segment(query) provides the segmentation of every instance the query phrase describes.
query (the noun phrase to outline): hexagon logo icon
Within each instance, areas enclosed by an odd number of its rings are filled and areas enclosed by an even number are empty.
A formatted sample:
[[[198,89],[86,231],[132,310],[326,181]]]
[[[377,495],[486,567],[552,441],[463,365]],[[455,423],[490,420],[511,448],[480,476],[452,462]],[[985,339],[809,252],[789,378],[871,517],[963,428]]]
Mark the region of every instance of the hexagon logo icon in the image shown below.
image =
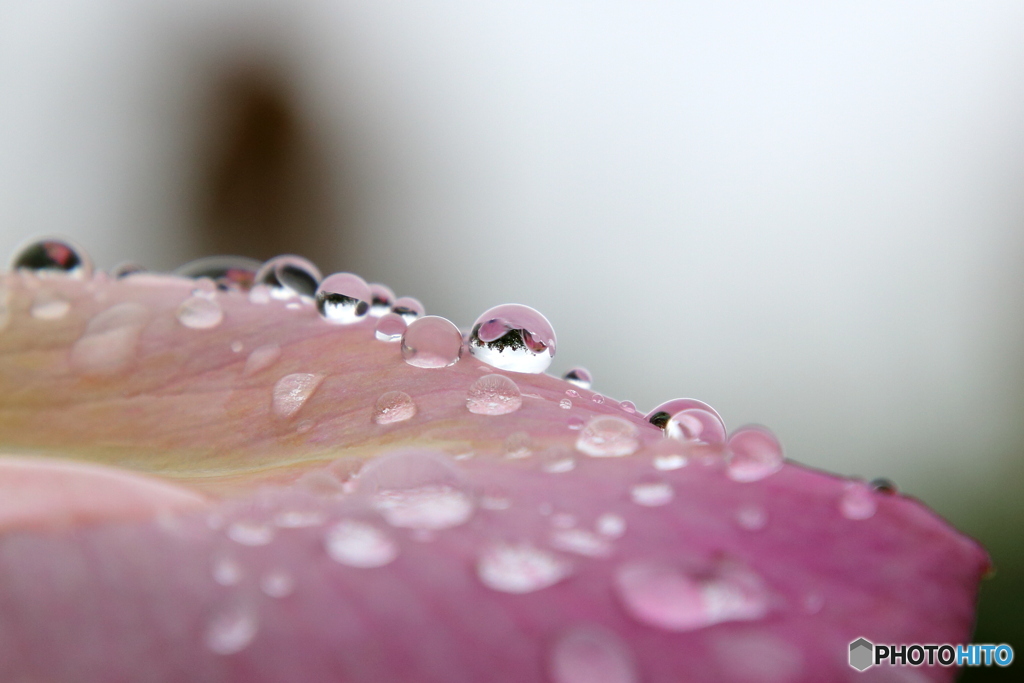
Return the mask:
[[[863,671],[873,665],[873,644],[864,638],[860,638],[850,643],[849,654],[849,665],[859,671]]]

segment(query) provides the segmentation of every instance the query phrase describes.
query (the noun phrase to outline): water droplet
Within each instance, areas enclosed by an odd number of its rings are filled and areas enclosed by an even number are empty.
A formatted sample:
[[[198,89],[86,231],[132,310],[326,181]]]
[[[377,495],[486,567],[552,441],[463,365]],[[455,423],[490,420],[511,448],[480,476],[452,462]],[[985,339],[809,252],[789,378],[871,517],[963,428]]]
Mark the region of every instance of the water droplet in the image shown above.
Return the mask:
[[[557,640],[552,651],[549,674],[552,683],[637,683],[639,679],[634,662],[627,648],[614,633],[600,626],[575,626]]]
[[[414,298],[410,297],[401,297],[394,301],[391,311],[404,319],[407,324],[411,324],[415,320],[425,314],[425,308],[421,302]]]
[[[256,273],[263,265],[258,261],[247,257],[223,255],[203,257],[189,262],[175,269],[174,274],[183,277],[194,279],[208,278],[219,288],[224,290],[231,289],[246,291],[250,289],[254,281]]]
[[[645,481],[632,486],[630,490],[630,496],[634,503],[647,507],[655,507],[668,504],[674,497],[674,490],[669,483],[662,481]]]
[[[576,468],[576,462],[572,455],[560,448],[546,450],[542,456],[542,462],[541,467],[543,471],[554,474],[570,472]]]
[[[132,262],[123,262],[114,267],[110,272],[111,277],[115,279],[121,279],[140,273],[145,273],[146,269],[139,264]]]
[[[308,510],[284,510],[275,515],[274,522],[279,528],[307,528],[322,525],[326,518],[323,512]]]
[[[390,312],[395,300],[394,292],[388,286],[378,283],[373,283],[369,285],[371,296],[369,315],[375,318],[379,318]]]
[[[514,412],[520,408],[522,404],[521,394],[515,382],[502,375],[490,374],[479,378],[470,385],[466,400],[467,408],[471,413],[483,415],[496,416]]]
[[[583,389],[590,390],[592,383],[592,376],[590,372],[584,368],[580,367],[574,367],[568,371],[563,375],[563,379]]]
[[[295,585],[294,579],[286,570],[280,569],[276,569],[268,572],[261,577],[260,582],[260,586],[263,593],[270,597],[281,598],[288,596],[294,591]]]
[[[581,396],[578,391],[571,389],[569,389],[565,391],[566,396],[570,397],[571,398],[580,398]]]
[[[226,532],[227,536],[233,541],[242,545],[251,546],[260,546],[269,544],[272,540],[274,536],[274,528],[267,523],[248,520],[238,520],[228,525]]]
[[[473,514],[475,506],[473,499],[469,495],[455,487],[444,485],[431,485],[411,489],[385,490],[378,491],[373,500],[373,505],[390,525],[403,528],[437,530],[451,528],[467,522]]]
[[[92,264],[85,252],[70,241],[59,238],[44,238],[18,249],[10,265],[11,270],[19,269],[31,271],[39,275],[52,274],[63,274],[85,280],[92,275]]]
[[[726,437],[726,430],[724,425],[717,414],[701,409],[693,408],[678,412],[671,417],[664,428],[666,435],[674,439],[680,440],[695,441],[711,445],[717,445],[724,444]]]
[[[736,566],[726,565],[707,572],[694,573],[684,572],[671,566],[653,562],[630,562],[619,567],[615,576],[616,591],[627,612],[641,623],[671,631],[683,632],[690,631],[729,621],[747,621],[763,618],[768,612],[768,599],[761,580],[753,572]]]
[[[734,433],[728,440],[728,454],[727,473],[730,478],[739,482],[751,482],[760,480],[781,470],[784,463],[784,458],[782,448],[775,436],[767,429],[755,426],[742,428]]]
[[[324,379],[324,375],[309,373],[294,373],[283,377],[273,386],[272,401],[273,412],[280,418],[290,418],[297,413],[316,390]]]
[[[567,427],[571,430],[578,431],[584,429],[585,421],[581,418],[574,416],[567,419]]]
[[[763,529],[767,525],[768,519],[767,513],[764,508],[758,505],[750,504],[741,507],[736,511],[735,518],[738,525],[742,528],[749,531],[755,531]]]
[[[605,397],[600,394],[594,394],[590,397],[592,401],[597,404],[603,404],[605,401]]]
[[[571,400],[567,398],[564,398],[559,401],[559,408],[567,410],[572,408],[572,404]]]
[[[71,349],[70,362],[75,371],[86,376],[111,376],[126,370],[135,362],[139,337],[149,318],[149,311],[140,304],[125,302],[114,306],[99,313],[90,320],[82,337],[77,340]]]
[[[633,414],[637,413],[635,404],[632,401],[626,400],[620,402],[619,407],[625,412],[629,414]]]
[[[407,327],[405,319],[399,315],[394,313],[386,313],[378,319],[375,329],[375,336],[377,340],[388,342],[396,342],[401,341]]]
[[[660,453],[656,454],[653,460],[653,465],[656,470],[663,471],[670,471],[680,469],[688,465],[688,458],[681,453],[675,452],[668,452],[666,453]]]
[[[40,320],[57,320],[65,317],[70,310],[71,306],[70,302],[63,298],[51,292],[41,291],[36,294],[30,309],[30,315],[34,318]]]
[[[624,419],[613,416],[599,416],[590,419],[579,435],[575,444],[577,449],[587,455],[594,457],[619,457],[631,455],[639,448],[639,430],[634,424]]]
[[[373,416],[374,422],[381,425],[401,422],[412,418],[417,412],[415,404],[409,395],[400,391],[389,391],[379,397],[374,405]]]
[[[212,575],[215,582],[223,586],[231,586],[236,585],[241,581],[243,574],[241,566],[234,558],[223,556],[215,559],[212,569]]]
[[[271,290],[269,286],[262,284],[256,284],[250,289],[248,297],[250,302],[254,304],[268,304],[271,300]]]
[[[611,554],[612,547],[607,537],[599,535],[584,529],[571,528],[567,529],[559,529],[551,533],[550,544],[556,549],[594,558],[607,557]]]
[[[497,543],[487,548],[481,556],[477,564],[477,575],[484,585],[496,591],[519,594],[528,593],[551,586],[568,576],[571,572],[572,568],[570,563],[547,551],[538,548],[528,543],[511,544],[507,543]]]
[[[896,494],[898,491],[896,484],[892,481],[886,478],[875,478],[870,481],[870,487],[875,491],[882,494],[891,495]]]
[[[239,652],[247,647],[256,635],[258,628],[257,618],[253,610],[247,606],[235,605],[229,607],[218,614],[209,622],[205,635],[205,643],[210,650],[217,654],[227,655]]]
[[[255,275],[254,281],[256,285],[266,285],[269,289],[269,295],[276,299],[285,300],[297,296],[314,297],[322,276],[319,270],[313,263],[301,257],[293,255],[281,255],[266,261]]]
[[[270,344],[261,346],[253,350],[249,355],[246,361],[243,371],[243,376],[250,376],[268,368],[274,364],[279,358],[282,352],[278,344]]]
[[[340,521],[329,529],[325,538],[325,547],[329,556],[338,563],[357,568],[372,568],[384,566],[396,559],[398,552],[398,546],[382,531],[375,526],[368,523],[351,519],[346,519]]]
[[[316,291],[316,304],[321,316],[327,321],[335,324],[346,325],[363,321],[369,312],[373,296],[369,286],[360,276],[350,273],[336,273],[323,280]]]
[[[852,520],[863,520],[872,517],[877,509],[877,501],[871,488],[862,482],[849,482],[844,485],[844,490],[840,499],[840,512],[846,518]]]
[[[724,426],[724,422],[716,410],[706,403],[697,399],[685,398],[680,398],[664,402],[655,408],[646,415],[645,419],[660,428],[665,429],[673,415],[680,413],[686,410],[695,409],[703,410],[711,413],[717,417]]]
[[[528,373],[541,373],[548,367],[555,353],[555,336],[553,328],[544,316],[532,308],[518,304],[506,304],[488,309],[475,321],[468,339],[469,351],[478,359],[494,367],[509,371]]]
[[[176,316],[179,322],[186,327],[194,329],[210,329],[219,325],[224,317],[223,311],[216,301],[200,296],[191,296],[182,303],[177,310]]]
[[[624,535],[627,526],[624,518],[619,515],[612,513],[604,513],[598,517],[595,523],[596,530],[601,534],[610,538],[618,538]]]
[[[231,343],[230,348],[233,353],[240,353],[244,350],[244,346],[243,342],[237,340]]]
[[[533,452],[533,445],[529,434],[525,432],[519,431],[509,435],[504,442],[505,456],[510,459],[519,459],[531,456]]]
[[[447,319],[437,316],[424,316],[413,320],[408,326],[402,338],[401,352],[406,364],[422,368],[441,368],[453,365],[460,360],[462,349],[462,336],[457,327]]]

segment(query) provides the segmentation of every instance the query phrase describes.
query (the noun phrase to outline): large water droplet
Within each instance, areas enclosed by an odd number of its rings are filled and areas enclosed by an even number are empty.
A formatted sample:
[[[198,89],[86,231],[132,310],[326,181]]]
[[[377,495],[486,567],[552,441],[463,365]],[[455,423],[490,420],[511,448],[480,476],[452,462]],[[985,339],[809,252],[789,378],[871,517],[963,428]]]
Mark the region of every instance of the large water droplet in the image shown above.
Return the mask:
[[[574,528],[556,529],[551,533],[550,542],[551,546],[559,550],[595,558],[608,557],[612,551],[612,546],[607,537],[584,529]]]
[[[275,384],[272,394],[272,405],[273,411],[279,418],[289,418],[297,413],[316,390],[324,379],[324,375],[309,373],[295,373],[284,376]]]
[[[255,276],[255,284],[268,286],[270,297],[283,300],[297,296],[314,297],[322,276],[318,268],[311,262],[301,257],[293,255],[282,255],[273,258],[264,263]]]
[[[443,368],[454,364],[460,360],[462,349],[462,336],[457,327],[447,319],[437,316],[427,316],[414,319],[403,334],[401,352],[406,364],[422,368]]]
[[[467,408],[471,413],[494,416],[506,414],[514,412],[520,408],[522,404],[521,392],[515,382],[505,376],[496,374],[490,374],[479,378],[470,385],[466,400]]]
[[[11,270],[19,269],[32,271],[40,275],[51,274],[63,274],[82,279],[92,276],[92,264],[85,252],[70,241],[59,238],[45,238],[26,245],[18,250],[11,262]]]
[[[57,320],[65,317],[70,310],[71,306],[70,302],[55,293],[43,290],[37,293],[34,298],[30,310],[30,315],[37,320]]]
[[[366,317],[370,310],[372,295],[369,285],[359,276],[351,273],[337,273],[329,276],[321,282],[316,292],[316,303],[319,312],[326,321],[336,324],[345,325],[360,322]]]
[[[90,320],[82,337],[73,344],[70,355],[70,362],[75,371],[82,375],[95,377],[114,375],[128,369],[136,359],[139,337],[149,318],[149,311],[140,304],[125,302],[114,306],[99,313]]]
[[[535,309],[519,304],[505,304],[488,309],[476,320],[469,335],[468,346],[471,353],[483,362],[503,370],[528,373],[541,373],[548,367],[555,353],[555,333],[547,319]]]
[[[695,441],[711,445],[719,445],[724,443],[726,439],[726,430],[724,424],[716,413],[697,408],[692,408],[675,413],[663,428],[669,437],[678,440]]]
[[[550,660],[550,676],[552,683],[637,683],[639,679],[634,662],[627,648],[615,634],[600,626],[576,626],[560,637],[555,643]]]
[[[727,440],[728,452],[727,474],[730,478],[739,482],[753,482],[764,478],[782,469],[784,462],[782,447],[773,433],[762,427],[753,426],[739,429]]]
[[[580,367],[574,367],[568,371],[563,375],[563,379],[581,388],[589,390],[592,384],[592,375],[587,369]]]
[[[654,447],[655,452],[654,457],[652,462],[655,469],[661,471],[670,471],[680,469],[688,465],[689,461],[682,449],[686,447],[673,441],[663,441]]]
[[[397,314],[388,312],[381,316],[378,321],[375,328],[375,336],[377,340],[388,342],[397,342],[401,340],[406,330],[407,326],[405,319],[401,316]]]
[[[703,410],[711,413],[717,417],[724,426],[724,422],[716,410],[705,402],[690,398],[678,398],[663,403],[648,413],[645,417],[646,420],[663,429],[667,429],[671,417],[686,410],[695,409]]]
[[[576,448],[585,454],[594,457],[619,457],[631,455],[639,448],[639,431],[635,424],[622,418],[611,416],[598,416],[590,419],[582,430],[576,441]]]
[[[263,265],[258,261],[247,257],[227,255],[220,255],[200,258],[189,262],[175,269],[174,274],[184,277],[195,279],[209,278],[221,289],[232,289],[246,291],[252,287],[256,273]]]
[[[647,507],[656,507],[668,504],[674,497],[674,491],[672,487],[669,483],[662,481],[646,481],[633,485],[630,490],[630,497],[634,503]]]
[[[425,308],[420,301],[412,297],[399,297],[394,302],[390,311],[400,316],[409,324],[425,314]]]
[[[239,544],[249,546],[260,546],[269,544],[274,538],[274,528],[269,524],[261,521],[239,520],[230,524],[227,528],[226,533],[229,538]]]
[[[389,391],[380,396],[375,403],[373,414],[374,422],[381,425],[394,423],[408,420],[416,414],[416,407],[411,397],[406,393],[399,391]]]
[[[863,520],[872,517],[877,509],[877,501],[871,488],[862,482],[849,482],[844,485],[844,490],[839,503],[841,514],[846,518],[852,520]]]
[[[263,593],[270,597],[281,598],[288,596],[294,591],[295,583],[294,578],[286,570],[280,569],[276,569],[268,572],[261,577],[260,582],[260,586]]]
[[[519,459],[531,456],[533,452],[533,445],[532,440],[527,432],[517,431],[509,435],[504,442],[505,456],[510,459]]]
[[[477,575],[484,585],[496,591],[521,594],[536,591],[553,585],[568,576],[572,570],[571,564],[551,553],[527,543],[512,544],[498,543],[487,548],[481,556],[477,564]]]
[[[236,653],[246,648],[256,635],[258,628],[258,623],[255,612],[248,605],[232,605],[215,615],[208,624],[204,639],[208,648],[216,654],[225,655]]]
[[[192,296],[185,300],[179,307],[176,314],[178,321],[186,327],[194,329],[210,329],[216,327],[223,321],[224,315],[223,311],[217,302],[203,296]]]
[[[724,565],[711,571],[698,573],[685,572],[671,566],[654,562],[630,562],[619,567],[615,575],[615,588],[620,599],[629,614],[642,623],[672,631],[690,631],[729,621],[747,621],[763,618],[768,612],[767,594],[759,577],[749,570],[734,565]]]
[[[415,529],[438,530],[459,526],[469,520],[474,511],[475,504],[470,496],[457,488],[447,485],[430,485],[415,488],[392,490],[387,489],[378,491],[373,500],[373,505],[391,526]]]
[[[369,314],[372,317],[379,318],[390,312],[395,300],[394,292],[388,286],[378,283],[371,283],[369,286],[371,294],[371,298]]]
[[[325,548],[329,556],[338,563],[357,568],[372,568],[384,566],[393,561],[398,556],[398,546],[381,530],[372,524],[352,519],[344,519],[332,526],[327,532],[325,539]]]

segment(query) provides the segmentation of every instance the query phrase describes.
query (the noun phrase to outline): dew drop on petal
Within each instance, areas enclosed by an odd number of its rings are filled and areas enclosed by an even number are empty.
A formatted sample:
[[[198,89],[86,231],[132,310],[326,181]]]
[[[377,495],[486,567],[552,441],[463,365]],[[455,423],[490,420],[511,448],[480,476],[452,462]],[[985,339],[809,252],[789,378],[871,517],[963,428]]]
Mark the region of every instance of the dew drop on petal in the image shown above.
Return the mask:
[[[716,410],[706,403],[697,399],[685,398],[680,398],[664,402],[655,408],[646,415],[645,419],[660,428],[665,429],[672,416],[685,410],[695,409],[704,410],[711,413],[717,417],[724,426],[724,422]]]
[[[273,411],[278,417],[286,419],[292,417],[300,410],[324,379],[324,375],[309,373],[294,373],[285,376],[278,380],[273,389],[272,396],[272,403]]]
[[[326,519],[324,513],[318,511],[308,510],[282,510],[275,515],[274,522],[279,528],[308,528],[322,525]]]
[[[634,414],[637,412],[635,404],[632,401],[626,400],[620,402],[619,407],[625,412],[629,414]]]
[[[394,301],[391,311],[404,319],[407,324],[411,324],[415,320],[420,317],[425,315],[425,308],[420,301],[412,297],[400,297]]]
[[[754,504],[748,504],[739,508],[736,512],[734,517],[737,524],[742,528],[749,531],[757,531],[762,529],[767,525],[768,519],[766,510],[761,506]]]
[[[572,408],[572,404],[571,400],[567,398],[564,398],[559,401],[559,408],[567,410]]]
[[[566,396],[570,397],[571,398],[580,398],[581,396],[578,391],[571,389],[569,389],[565,391]]]
[[[668,504],[674,497],[674,490],[669,483],[662,481],[645,481],[633,485],[630,489],[630,496],[633,502],[639,505],[647,507],[656,507]]]
[[[462,490],[448,485],[429,485],[416,488],[391,490],[384,489],[377,492],[373,499],[373,505],[389,524],[396,527],[416,529],[437,530],[452,528],[463,524],[469,520],[474,512],[475,504],[472,498]]]
[[[488,547],[479,558],[477,565],[477,575],[484,585],[496,591],[519,594],[528,593],[551,586],[568,576],[573,569],[570,563],[547,551],[538,548],[528,543],[497,543]]]
[[[263,593],[270,597],[281,598],[288,596],[294,591],[295,585],[294,578],[286,570],[280,569],[277,569],[266,572],[260,579],[260,586]]]
[[[272,366],[281,357],[281,348],[277,343],[259,346],[251,352],[247,358],[242,374],[248,376],[258,373]]]
[[[574,627],[558,638],[551,653],[549,664],[549,676],[552,683],[636,683],[640,680],[631,654],[620,638],[610,631],[598,626],[583,625]]]
[[[360,322],[368,315],[373,297],[369,285],[360,277],[352,273],[337,273],[329,276],[322,281],[316,291],[315,297],[317,308],[322,318],[330,323],[344,325]]]
[[[374,406],[373,415],[374,422],[381,425],[401,422],[412,418],[417,412],[416,406],[411,397],[403,391],[390,391],[381,395],[377,400]]]
[[[40,275],[53,274],[61,274],[83,279],[92,277],[92,263],[84,251],[69,241],[57,238],[43,238],[21,248],[15,253],[10,266],[10,270],[28,270]]]
[[[376,323],[375,332],[376,339],[387,342],[400,342],[406,330],[407,326],[405,319],[397,314],[388,312],[382,315]]]
[[[219,289],[231,289],[247,291],[251,288],[255,279],[256,272],[260,269],[262,264],[257,260],[241,256],[219,255],[200,258],[189,262],[179,267],[172,272],[176,275],[197,280],[206,278],[214,282]]]
[[[282,255],[270,259],[264,263],[254,277],[255,285],[265,285],[269,290],[269,295],[274,299],[285,300],[297,296],[314,297],[322,276],[319,270],[313,263],[306,259],[295,255]]]
[[[604,513],[598,517],[595,523],[595,527],[598,533],[610,538],[619,538],[625,533],[627,525],[625,519],[619,515],[612,513]]]
[[[588,530],[576,528],[565,528],[552,531],[550,538],[550,543],[553,548],[563,551],[594,558],[608,557],[613,550],[607,536],[597,534]]]
[[[468,339],[469,352],[480,360],[494,367],[508,371],[528,373],[540,373],[547,369],[555,353],[555,333],[547,319],[535,309],[519,304],[505,304],[488,309],[474,323]]]
[[[272,300],[270,286],[263,284],[255,284],[249,291],[248,297],[250,302],[254,304],[267,304]]]
[[[149,318],[149,310],[137,303],[124,302],[98,313],[89,322],[82,337],[78,339],[72,347],[70,354],[70,363],[73,369],[81,375],[93,377],[114,375],[128,369],[136,360],[139,337]]]
[[[861,482],[849,482],[844,485],[844,489],[840,499],[839,505],[841,513],[845,518],[852,520],[863,520],[872,517],[877,509],[877,501],[871,487]]]
[[[631,455],[639,448],[639,430],[634,424],[622,418],[611,416],[598,416],[590,419],[582,430],[576,441],[576,449],[585,454],[594,457],[619,457]]]
[[[34,298],[30,310],[30,316],[38,320],[57,320],[65,317],[70,310],[71,306],[70,302],[63,298],[51,292],[43,291],[39,291]]]
[[[264,522],[245,520],[239,520],[229,524],[226,530],[226,535],[233,541],[242,545],[251,546],[261,546],[269,544],[274,538],[274,527]]]
[[[600,394],[593,394],[591,397],[592,402],[599,404],[603,404],[605,401],[605,397]]]
[[[575,367],[567,371],[563,376],[564,380],[581,388],[589,390],[592,384],[592,376],[590,372],[584,368],[580,367]]]
[[[242,605],[234,605],[226,608],[215,615],[208,624],[205,636],[205,645],[216,654],[227,655],[239,652],[247,647],[256,635],[258,628],[257,616],[252,608]]]
[[[584,428],[585,422],[582,418],[574,416],[567,419],[567,426],[570,430],[579,431]]]
[[[519,459],[531,456],[533,452],[533,446],[532,441],[528,433],[521,431],[517,431],[509,435],[504,442],[505,457],[511,459]]]
[[[225,556],[215,558],[212,569],[212,576],[215,582],[223,586],[231,586],[236,585],[241,581],[243,574],[242,568],[238,561],[233,558]]]
[[[371,296],[369,315],[375,318],[379,318],[390,312],[394,302],[395,298],[394,292],[384,284],[376,283],[369,284]]]
[[[875,478],[870,481],[869,486],[875,491],[882,494],[891,495],[898,492],[898,488],[894,482],[886,478]]]
[[[561,449],[551,449],[544,452],[542,456],[541,469],[545,472],[555,474],[559,474],[569,472],[575,469],[576,465],[575,458],[569,453]]]
[[[757,481],[773,474],[782,469],[784,462],[782,447],[772,432],[764,428],[755,426],[738,429],[728,440],[727,471],[729,478],[739,482],[750,482]]]
[[[177,320],[186,327],[193,329],[210,329],[216,327],[223,321],[224,315],[223,311],[217,302],[202,296],[191,296],[178,307],[176,314]]]
[[[656,455],[653,460],[653,465],[656,470],[661,471],[668,471],[680,469],[684,467],[688,464],[688,460],[686,456],[680,453],[666,453]]]
[[[233,353],[240,353],[245,349],[243,342],[237,340],[231,343],[230,348]]]
[[[325,548],[328,554],[334,561],[347,566],[359,568],[373,568],[387,565],[398,557],[398,547],[386,533],[369,523],[351,519],[343,519],[328,529],[325,538]]]
[[[457,327],[447,319],[437,316],[424,316],[414,320],[408,326],[402,338],[401,352],[406,363],[418,368],[441,368],[451,366],[460,360],[462,349],[462,336]]]
[[[479,378],[472,383],[469,388],[466,401],[467,408],[471,413],[492,416],[502,415],[514,412],[522,406],[522,398],[520,390],[514,381],[502,375],[490,374]]]
[[[673,415],[666,424],[664,428],[666,435],[676,440],[696,441],[712,445],[724,444],[726,437],[726,432],[724,424],[716,413],[697,408],[691,408],[679,412]]]

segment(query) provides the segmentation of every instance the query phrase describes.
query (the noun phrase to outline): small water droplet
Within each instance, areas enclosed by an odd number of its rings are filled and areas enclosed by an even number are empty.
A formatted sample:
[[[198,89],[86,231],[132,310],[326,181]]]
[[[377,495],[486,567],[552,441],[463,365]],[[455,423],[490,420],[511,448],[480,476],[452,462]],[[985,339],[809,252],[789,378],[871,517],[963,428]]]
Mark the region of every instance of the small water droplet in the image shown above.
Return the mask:
[[[742,528],[749,531],[757,531],[762,529],[767,525],[768,519],[767,512],[763,507],[753,504],[749,504],[741,507],[736,511],[735,516],[736,523]]]
[[[326,519],[324,513],[318,511],[306,510],[285,510],[275,514],[274,523],[281,528],[308,528],[322,525]]]
[[[399,315],[394,313],[386,313],[378,319],[375,329],[375,336],[377,340],[388,342],[400,342],[407,328],[405,319]]]
[[[498,543],[490,546],[481,555],[477,564],[477,574],[482,583],[491,589],[502,592],[520,594],[533,592],[553,585],[565,578],[571,573],[572,568],[570,563],[547,551],[538,548],[528,543]]]
[[[594,394],[590,397],[592,401],[597,404],[603,404],[605,401],[605,397],[600,394]]]
[[[728,621],[748,621],[763,618],[768,612],[768,599],[761,580],[753,572],[737,566],[725,565],[706,572],[684,572],[671,566],[653,562],[631,562],[618,567],[615,577],[616,591],[627,612],[641,623],[671,631],[682,632],[695,630]]]
[[[233,353],[241,353],[244,349],[244,345],[241,341],[237,341],[237,340],[231,343],[230,348]]]
[[[594,558],[609,557],[612,551],[611,544],[606,536],[596,534],[588,530],[575,528],[553,530],[550,539],[550,544],[556,549],[576,554]]]
[[[567,398],[564,398],[559,401],[559,408],[567,410],[572,408],[572,404],[571,400]]]
[[[65,317],[70,310],[71,306],[70,302],[56,294],[44,290],[36,294],[30,309],[30,316],[38,320],[57,320]]]
[[[662,481],[646,481],[633,485],[630,490],[630,497],[634,503],[647,507],[655,507],[668,504],[674,497],[674,490],[669,483]]]
[[[191,296],[182,303],[177,310],[176,316],[179,322],[186,327],[194,329],[210,329],[216,327],[223,321],[224,315],[223,311],[217,302],[202,296]]]
[[[669,420],[675,415],[686,410],[695,409],[704,410],[711,413],[717,417],[720,422],[724,423],[717,411],[705,402],[689,398],[679,398],[662,403],[647,414],[645,419],[660,428],[665,429],[668,425]]]
[[[175,275],[193,279],[208,279],[214,283],[216,287],[225,290],[232,289],[246,291],[250,289],[255,279],[256,272],[260,269],[262,264],[257,260],[245,257],[224,255],[203,257],[189,262],[179,267],[173,271]]]
[[[398,557],[398,546],[381,530],[372,524],[351,519],[344,519],[332,526],[325,535],[325,547],[329,556],[338,563],[357,568],[373,568],[387,565]]]
[[[227,655],[239,652],[247,647],[255,637],[258,629],[258,623],[255,612],[249,606],[234,605],[228,607],[213,617],[209,623],[205,635],[205,643],[210,650],[217,654]]]
[[[241,566],[234,558],[222,556],[215,559],[212,569],[212,575],[215,582],[223,586],[231,586],[236,585],[241,581],[243,574]]]
[[[896,494],[898,491],[896,484],[892,481],[886,478],[875,478],[870,481],[870,487],[875,491],[882,494],[891,495]]]
[[[114,375],[128,369],[136,359],[137,348],[140,335],[149,318],[149,311],[140,304],[125,302],[114,306],[99,313],[90,320],[82,337],[77,340],[71,349],[70,362],[75,371],[83,375],[93,377]]]
[[[522,404],[521,394],[516,383],[504,375],[490,374],[479,378],[470,385],[466,400],[467,408],[471,413],[483,415],[496,416],[514,412],[520,408]]]
[[[276,569],[268,572],[263,575],[260,580],[260,586],[263,593],[270,597],[277,598],[282,598],[288,596],[294,591],[295,585],[294,578],[286,570],[280,569]]]
[[[28,270],[38,275],[61,274],[87,280],[92,274],[92,263],[84,251],[69,241],[62,238],[45,238],[33,242],[17,250],[10,266],[11,270]]]
[[[318,286],[322,278],[322,274],[314,264],[305,258],[293,255],[282,255],[270,259],[264,263],[254,277],[255,285],[266,285],[269,289],[269,295],[274,299],[285,300],[297,296],[314,297]]]
[[[863,520],[872,517],[877,509],[877,501],[871,488],[863,482],[849,482],[844,485],[844,490],[840,499],[840,512],[846,518],[852,520]]]
[[[309,373],[294,373],[285,376],[278,380],[273,389],[272,396],[272,402],[273,412],[279,417],[285,419],[292,417],[300,410],[324,379],[324,375]]]
[[[243,371],[243,376],[250,376],[268,368],[274,364],[280,358],[281,352],[279,345],[275,344],[269,344],[255,348],[249,355],[246,361]]]
[[[420,317],[425,315],[425,308],[422,303],[412,297],[400,297],[394,301],[391,311],[404,319],[407,324],[411,324],[415,320]]]
[[[600,626],[575,626],[556,641],[551,655],[549,675],[552,683],[636,683],[640,680],[633,659],[624,643],[612,632]]]
[[[411,321],[403,336],[401,351],[406,363],[415,367],[426,368],[441,368],[451,366],[460,360],[462,349],[462,336],[457,327],[447,319],[437,316],[424,316]]]
[[[438,530],[456,527],[468,521],[474,512],[475,504],[470,496],[457,488],[447,485],[429,485],[417,488],[393,490],[379,490],[373,500],[373,505],[390,525],[404,528]]]
[[[711,445],[719,445],[724,443],[726,438],[726,429],[717,414],[701,409],[693,408],[678,412],[671,417],[664,428],[666,435],[676,440],[694,441]]]
[[[274,528],[265,522],[261,522],[248,520],[238,520],[228,525],[226,532],[227,536],[233,541],[242,545],[251,546],[260,546],[269,544],[272,540],[274,536]]]
[[[389,391],[380,396],[376,401],[373,412],[373,418],[374,422],[381,425],[401,422],[412,418],[417,412],[416,406],[409,394],[399,391]]]
[[[574,470],[576,466],[576,462],[572,455],[559,448],[560,449],[551,449],[543,453],[541,467],[543,471],[554,474],[565,473]]]
[[[634,414],[637,412],[635,404],[631,401],[625,400],[621,401],[619,405],[622,410],[628,414]]]
[[[350,273],[337,273],[329,276],[322,281],[316,291],[316,304],[321,317],[334,324],[345,325],[356,323],[365,319],[369,312],[373,296],[369,286],[360,276]]]
[[[610,538],[618,538],[625,534],[627,526],[625,519],[619,515],[612,513],[604,513],[598,517],[595,523],[596,530],[601,534]]]
[[[674,452],[657,454],[653,460],[653,465],[656,470],[663,471],[670,471],[680,469],[688,465],[688,459],[684,454]]]
[[[369,286],[371,294],[371,298],[369,314],[372,317],[379,318],[390,312],[395,300],[394,292],[390,288],[383,284],[377,283],[371,283]]]
[[[584,429],[585,422],[582,418],[574,416],[568,418],[567,423],[567,427],[571,430],[578,431]]]
[[[529,434],[525,432],[519,431],[509,435],[504,442],[505,456],[510,459],[519,459],[531,456],[533,452],[533,445]]]
[[[619,457],[631,455],[639,448],[639,430],[634,424],[622,418],[611,416],[599,416],[590,419],[579,435],[575,444],[577,449],[587,455],[594,457]]]
[[[478,359],[494,367],[508,371],[528,373],[541,373],[548,367],[555,353],[555,333],[547,319],[535,309],[519,304],[505,304],[488,309],[474,323],[468,339],[469,351]]]
[[[782,448],[775,436],[767,429],[755,426],[742,428],[734,433],[727,442],[728,450],[727,474],[730,478],[739,482],[751,482],[760,480],[781,470],[785,461]]]
[[[580,367],[574,367],[568,371],[563,375],[563,379],[583,389],[590,390],[592,383],[592,375],[587,369]]]

